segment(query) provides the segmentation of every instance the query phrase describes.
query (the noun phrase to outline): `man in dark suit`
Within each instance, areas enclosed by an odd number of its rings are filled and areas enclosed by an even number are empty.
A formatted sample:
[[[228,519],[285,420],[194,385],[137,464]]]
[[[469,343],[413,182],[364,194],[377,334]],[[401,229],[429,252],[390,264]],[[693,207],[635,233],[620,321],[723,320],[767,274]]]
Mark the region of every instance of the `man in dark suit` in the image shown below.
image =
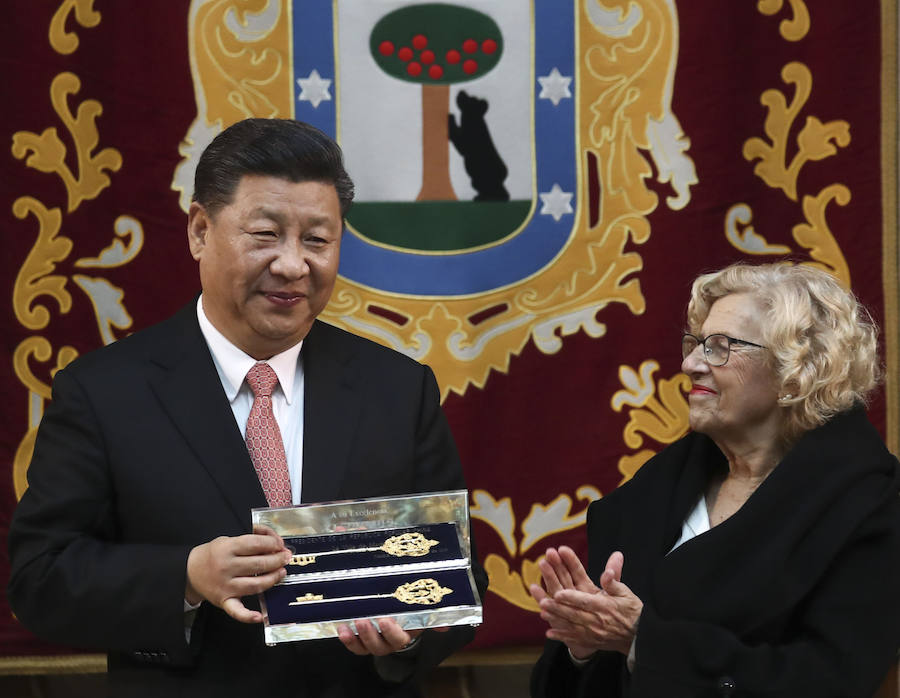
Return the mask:
[[[11,566],[9,600],[18,618],[35,633],[54,642],[107,650],[112,695],[220,695],[343,696],[414,695],[414,679],[471,638],[471,628],[407,632],[391,619],[357,622],[358,636],[344,625],[339,638],[265,647],[255,595],[282,580],[290,553],[277,535],[268,529],[249,530],[251,507],[464,488],[465,484],[432,371],[404,356],[315,320],[329,299],[337,273],[343,221],[354,192],[337,144],[314,127],[288,120],[250,119],[231,126],[216,138],[199,160],[188,222],[189,247],[199,266],[202,295],[164,322],[83,357],[56,374],[52,402],[42,420],[29,473],[29,487],[16,511],[9,535]],[[277,438],[277,456],[271,463],[249,452],[245,441],[261,423]],[[243,377],[261,369],[277,378],[267,404]],[[487,579],[476,564],[476,576],[482,593]]]

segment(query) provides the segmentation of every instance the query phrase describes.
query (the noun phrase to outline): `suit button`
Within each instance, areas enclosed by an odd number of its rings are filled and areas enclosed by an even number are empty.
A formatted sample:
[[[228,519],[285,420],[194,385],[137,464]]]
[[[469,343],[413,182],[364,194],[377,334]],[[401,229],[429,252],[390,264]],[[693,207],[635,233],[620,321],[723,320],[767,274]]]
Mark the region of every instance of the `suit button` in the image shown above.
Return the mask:
[[[729,676],[721,676],[717,683],[718,694],[726,698],[731,697],[736,689],[735,681]]]

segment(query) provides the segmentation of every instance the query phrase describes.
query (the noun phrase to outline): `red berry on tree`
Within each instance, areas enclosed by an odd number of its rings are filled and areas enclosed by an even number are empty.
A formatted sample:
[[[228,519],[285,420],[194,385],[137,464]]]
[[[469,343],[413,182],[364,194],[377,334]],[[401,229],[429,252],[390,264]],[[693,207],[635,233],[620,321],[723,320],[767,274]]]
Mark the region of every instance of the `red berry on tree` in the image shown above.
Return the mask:
[[[410,76],[415,77],[421,74],[422,70],[422,66],[417,62],[410,62],[407,67],[407,71]]]
[[[413,51],[408,47],[403,47],[398,51],[397,55],[400,60],[405,62],[411,60],[413,56]]]
[[[470,75],[476,72],[478,67],[476,61],[471,59],[467,59],[463,64],[463,70],[465,73]]]
[[[430,50],[424,50],[420,55],[420,60],[426,64],[430,64],[434,62],[435,58],[434,53]]]
[[[414,48],[418,50],[422,50],[427,46],[428,42],[427,38],[423,34],[419,34],[414,36],[412,42]]]
[[[492,39],[487,39],[482,42],[482,51],[486,54],[493,54],[497,49],[497,42]]]
[[[394,50],[394,46],[392,42],[388,41],[382,41],[379,46],[379,52],[384,56],[391,56]]]
[[[446,59],[449,64],[457,64],[461,60],[461,56],[460,52],[454,49],[452,49],[446,52]]]
[[[478,48],[478,43],[473,39],[468,39],[463,42],[462,47],[464,52],[470,54],[476,52]]]
[[[439,65],[431,65],[428,71],[428,73],[431,78],[436,80],[441,78],[443,74],[443,68]]]

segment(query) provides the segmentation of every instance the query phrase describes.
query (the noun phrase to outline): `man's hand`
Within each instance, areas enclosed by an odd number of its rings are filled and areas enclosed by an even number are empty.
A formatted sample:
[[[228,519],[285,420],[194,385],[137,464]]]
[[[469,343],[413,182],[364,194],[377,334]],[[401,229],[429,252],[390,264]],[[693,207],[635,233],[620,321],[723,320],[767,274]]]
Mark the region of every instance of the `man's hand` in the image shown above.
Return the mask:
[[[378,618],[378,628],[368,620],[363,619],[355,621],[358,636],[354,634],[350,627],[346,624],[339,626],[338,631],[340,640],[353,654],[364,655],[384,656],[405,649],[425,631],[421,629],[403,630],[393,618]],[[446,632],[450,627],[431,628],[437,632]]]
[[[254,527],[254,533],[237,537],[220,537],[192,549],[187,560],[187,579],[185,598],[189,603],[195,604],[205,600],[222,609],[236,620],[246,623],[260,623],[264,619],[260,612],[246,609],[240,597],[263,592],[282,580],[286,573],[285,565],[290,561],[291,553],[285,546],[281,537],[269,528],[259,525]]]

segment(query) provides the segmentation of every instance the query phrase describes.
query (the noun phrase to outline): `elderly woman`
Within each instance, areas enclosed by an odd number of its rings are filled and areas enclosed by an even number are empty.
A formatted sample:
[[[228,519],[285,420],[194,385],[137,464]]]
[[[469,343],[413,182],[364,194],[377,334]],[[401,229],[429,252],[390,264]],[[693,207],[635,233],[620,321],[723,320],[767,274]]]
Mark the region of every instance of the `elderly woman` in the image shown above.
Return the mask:
[[[900,630],[900,469],[863,412],[866,395],[877,385],[876,330],[864,309],[830,275],[807,266],[777,265],[735,265],[695,280],[688,310],[689,332],[682,338],[683,370],[692,382],[689,398],[691,432],[647,462],[630,482],[590,506],[587,523],[590,564],[586,572],[571,548],[549,549],[540,566],[545,587],[531,586],[551,638],[532,676],[532,695],[669,698],[702,696],[871,697],[897,653]]]

